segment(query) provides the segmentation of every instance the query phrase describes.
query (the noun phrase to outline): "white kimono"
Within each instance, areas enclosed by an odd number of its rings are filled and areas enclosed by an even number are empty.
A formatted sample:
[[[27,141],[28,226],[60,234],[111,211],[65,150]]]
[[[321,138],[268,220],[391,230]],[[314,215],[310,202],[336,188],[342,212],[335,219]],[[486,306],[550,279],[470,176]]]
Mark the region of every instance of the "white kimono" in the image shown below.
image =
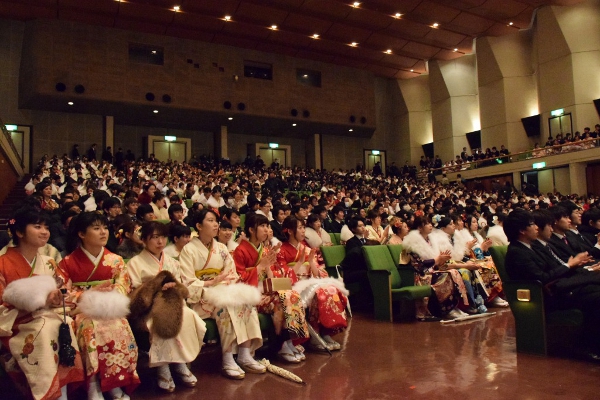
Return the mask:
[[[193,238],[182,250],[179,257],[182,271],[182,278],[190,293],[188,302],[192,308],[202,318],[214,318],[218,328],[223,352],[230,351],[237,354],[238,345],[250,340],[252,352],[262,345],[262,337],[255,305],[260,302],[261,296],[257,288],[241,283],[233,283],[239,281],[234,262],[226,246],[213,239],[210,250],[197,238]],[[211,280],[225,270],[231,279],[231,284],[221,284],[211,287],[204,287],[205,281]]]
[[[206,325],[199,316],[184,304],[181,305],[184,309],[182,327],[176,338],[166,339],[155,336],[150,338],[151,346],[149,353],[150,367],[158,367],[162,365],[173,363],[188,363],[194,360],[200,352],[206,330]],[[181,269],[178,261],[162,253],[161,262],[145,250],[133,258],[127,263],[127,272],[131,279],[132,288],[137,288],[147,281],[153,278],[162,270],[171,272],[179,282],[186,283],[182,282]],[[148,319],[147,324],[148,328],[151,333],[152,320]]]

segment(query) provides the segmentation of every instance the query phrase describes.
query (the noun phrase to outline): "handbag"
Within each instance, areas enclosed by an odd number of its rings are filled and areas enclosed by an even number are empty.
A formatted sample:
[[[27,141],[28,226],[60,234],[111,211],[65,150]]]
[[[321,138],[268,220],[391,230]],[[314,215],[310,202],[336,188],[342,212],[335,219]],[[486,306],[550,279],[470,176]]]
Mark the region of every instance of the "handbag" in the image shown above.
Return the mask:
[[[263,294],[264,293],[272,292],[277,291],[281,291],[292,290],[292,282],[291,278],[267,278],[262,281]]]

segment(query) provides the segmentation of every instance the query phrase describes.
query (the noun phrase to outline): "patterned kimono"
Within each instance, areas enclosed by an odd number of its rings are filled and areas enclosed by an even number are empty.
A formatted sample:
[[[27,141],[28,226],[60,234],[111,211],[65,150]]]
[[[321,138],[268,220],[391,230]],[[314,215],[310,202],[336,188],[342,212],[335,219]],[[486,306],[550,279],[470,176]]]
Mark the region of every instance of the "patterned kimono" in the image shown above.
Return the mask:
[[[305,314],[304,305],[301,300],[300,294],[293,290],[282,290],[267,293],[263,293],[261,302],[258,307],[259,312],[272,315],[275,328],[277,333],[281,332],[281,328],[286,328],[289,333],[291,339],[307,339],[309,335]],[[266,272],[259,276],[257,272],[256,267],[260,261],[264,253],[269,250],[261,244],[258,249],[247,240],[243,240],[235,250],[233,257],[237,271],[244,283],[259,287],[267,277]],[[289,277],[294,285],[298,280],[293,270],[285,266],[274,264],[271,269],[275,278]]]
[[[101,391],[105,392],[118,387],[125,387],[128,392],[133,391],[140,381],[136,371],[138,350],[132,331],[126,318],[103,320],[96,320],[83,313],[75,315],[76,331],[80,349],[84,349],[82,356],[88,379],[96,375],[99,381]],[[131,291],[130,282],[123,259],[105,248],[97,266],[93,264],[81,248],[78,248],[60,262],[59,268],[64,272],[66,279],[72,281],[72,289],[70,295],[70,300],[76,303],[81,295],[94,286],[109,281],[112,285],[112,289],[126,295]]]
[[[172,363],[188,363],[193,361],[200,352],[206,330],[206,325],[202,319],[183,302],[183,319],[180,331],[176,338],[165,339],[158,336],[150,336],[151,347],[149,351],[150,367],[157,367]],[[127,263],[127,273],[131,280],[131,285],[133,289],[152,279],[163,270],[171,272],[178,281],[182,283],[181,270],[179,262],[163,253],[160,261],[147,251],[145,250],[133,258]],[[152,318],[145,323],[151,333]]]
[[[262,346],[262,336],[256,308],[241,301],[237,305],[230,304],[222,306],[217,306],[206,299],[206,292],[213,288],[204,288],[205,281],[212,280],[223,271],[227,273],[232,283],[239,280],[233,260],[230,255],[226,245],[213,240],[209,250],[198,238],[194,238],[182,249],[179,259],[183,284],[187,286],[190,293],[188,303],[201,318],[213,318],[216,322],[223,351],[237,353],[238,345],[250,340],[250,348],[252,352]],[[236,292],[233,284],[230,296],[235,298]],[[223,283],[215,287],[226,285]]]
[[[435,264],[435,257],[440,254],[440,249],[434,241],[424,239],[417,230],[412,230],[404,239],[403,244],[411,258],[411,264],[415,271],[415,286],[427,285],[431,285],[434,292],[437,302],[430,305],[438,308],[436,314],[445,314],[453,309],[457,306],[461,299],[464,305],[469,305],[466,289],[462,277],[458,271],[454,269],[443,271],[438,270]],[[417,310],[417,318],[422,318],[429,315],[429,297],[415,302]]]
[[[34,399],[55,399],[61,395],[61,387],[69,383],[84,381],[83,368],[75,335],[71,329],[72,345],[77,351],[74,367],[66,367],[58,363],[58,332],[63,320],[62,309],[42,309],[29,313],[15,308],[6,302],[0,305],[0,339],[2,346],[0,350],[0,362],[11,379],[24,389],[29,388]],[[32,276],[43,275],[53,276],[59,286],[63,286],[66,280],[52,258],[38,254],[32,268],[17,249],[9,248],[4,255],[0,257],[0,298],[2,298],[6,286],[14,281]],[[73,320],[67,316],[67,322],[72,328]]]
[[[472,238],[478,240],[478,242],[473,248],[469,254],[467,254],[468,258],[474,261],[479,261],[481,266],[480,277],[473,278],[473,286],[479,289],[478,291],[486,302],[492,301],[496,297],[502,292],[502,283],[493,261],[490,256],[489,252],[483,252],[480,246],[484,239],[477,233],[472,234]]]
[[[299,290],[303,299],[308,293],[313,292],[309,305],[309,322],[314,329],[322,334],[331,336],[344,331],[347,326],[347,319],[345,310],[347,305],[347,297],[341,292],[339,288],[333,285],[333,281],[329,279],[311,279],[311,276],[308,265],[302,265],[297,275],[301,283],[306,281],[306,286],[303,290]],[[304,252],[306,257],[310,252],[310,248],[301,243],[297,249],[288,242],[282,244],[282,245],[277,257],[278,262],[282,269],[287,266],[291,270],[300,259],[302,252]],[[319,268],[319,278],[328,278],[328,275],[324,268]]]

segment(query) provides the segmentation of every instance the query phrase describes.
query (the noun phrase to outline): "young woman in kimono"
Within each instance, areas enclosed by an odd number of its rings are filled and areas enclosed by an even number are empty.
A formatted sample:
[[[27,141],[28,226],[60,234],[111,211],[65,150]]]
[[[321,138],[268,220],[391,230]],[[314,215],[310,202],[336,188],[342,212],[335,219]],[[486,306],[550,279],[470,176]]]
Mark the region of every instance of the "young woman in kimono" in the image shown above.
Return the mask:
[[[265,373],[267,369],[253,358],[254,351],[262,346],[262,339],[256,306],[260,301],[260,292],[256,289],[240,283],[235,269],[235,265],[226,245],[217,241],[218,224],[216,213],[210,210],[202,210],[195,215],[195,226],[199,236],[191,240],[181,251],[179,259],[182,270],[182,278],[189,291],[188,303],[201,318],[214,318],[219,332],[222,350],[222,374],[229,379],[243,379],[246,373]],[[237,363],[233,357],[237,352]]]
[[[433,229],[431,221],[425,216],[419,216],[414,219],[412,229],[403,240],[403,244],[411,258],[411,263],[415,271],[415,285],[431,285],[433,289],[435,302],[431,302],[430,297],[416,302],[417,310],[417,319],[424,321],[433,320],[432,311],[438,317],[444,317],[448,315],[452,318],[468,315],[456,308],[461,300],[468,307],[468,300],[465,287],[460,273],[454,269],[448,269],[446,265],[451,258],[451,249],[440,249],[439,244],[429,237]]]
[[[262,281],[268,278],[290,278],[293,284],[298,281],[294,270],[277,264],[277,254],[281,245],[277,245],[267,250],[263,244],[268,238],[270,225],[267,217],[257,214],[250,214],[245,223],[245,232],[249,240],[243,240],[234,252],[233,257],[237,271],[243,282],[256,287],[262,287]],[[306,321],[304,306],[299,293],[293,290],[279,290],[263,294],[258,308],[259,312],[272,315],[276,333],[281,336],[283,343],[278,353],[279,357],[286,362],[299,363],[305,359],[305,355],[294,346],[293,340],[297,340],[297,344],[309,338],[308,327]]]
[[[486,292],[483,295],[486,304],[496,307],[508,307],[508,302],[502,299],[499,295],[503,294],[502,289],[502,283],[488,249],[492,246],[492,240],[488,239],[484,240],[477,230],[479,229],[477,218],[471,215],[467,215],[465,219],[465,227],[470,236],[470,238],[474,244],[468,254],[471,260],[478,262],[480,266],[480,272],[484,288],[480,288],[482,292]]]
[[[292,288],[301,294],[302,301],[309,307],[309,322],[315,332],[321,336],[329,350],[340,350],[341,345],[330,337],[346,330],[347,324],[346,309],[348,292],[339,280],[329,278],[324,266],[317,264],[316,249],[311,250],[305,241],[305,225],[303,221],[297,219],[293,216],[287,216],[282,225],[283,232],[288,240],[283,243],[276,259],[282,268],[287,267],[294,271],[299,280]],[[324,347],[317,337],[311,336],[310,343],[313,348],[324,351]]]
[[[58,345],[59,329],[64,319],[62,306],[63,296],[59,290],[66,281],[53,259],[38,252],[48,241],[50,234],[44,215],[38,210],[29,207],[17,211],[8,224],[16,247],[9,248],[4,255],[0,256],[0,297],[3,301],[0,305],[0,357],[3,361],[3,366],[9,377],[25,390],[29,389],[33,399],[67,399],[67,384],[84,381],[83,369],[76,338],[71,325],[72,320],[67,316],[67,321],[71,336],[71,345],[77,350],[74,366],[68,367],[58,363]]]
[[[157,368],[158,387],[171,393],[176,388],[169,367],[171,365],[176,375],[185,386],[194,387],[197,382],[196,377],[191,373],[186,364],[192,362],[200,352],[206,330],[205,323],[182,301],[181,306],[183,310],[181,327],[177,336],[170,338],[163,338],[157,335],[150,334],[150,342],[149,359],[151,368]],[[182,282],[180,265],[178,261],[166,255],[164,251],[170,226],[154,221],[143,223],[141,230],[141,239],[145,245],[145,249],[127,263],[127,269],[133,290],[151,280],[162,271],[169,271],[178,282]],[[162,285],[162,292],[175,286],[174,281]],[[151,328],[155,315],[146,322],[147,329],[152,332]],[[165,315],[166,320],[173,316]]]
[[[73,219],[70,225],[70,245],[78,244],[77,248],[60,262],[59,267],[65,274],[70,291],[69,299],[78,306],[72,313],[75,319],[75,324],[79,347],[84,350],[82,356],[87,378],[89,400],[100,400],[104,398],[102,392],[108,392],[113,399],[126,399],[130,398],[120,389],[124,386],[129,393],[140,383],[136,370],[138,351],[136,343],[126,317],[129,312],[129,301],[127,294],[132,290],[123,259],[105,248],[108,237],[107,221],[105,216],[96,212],[83,212]]]

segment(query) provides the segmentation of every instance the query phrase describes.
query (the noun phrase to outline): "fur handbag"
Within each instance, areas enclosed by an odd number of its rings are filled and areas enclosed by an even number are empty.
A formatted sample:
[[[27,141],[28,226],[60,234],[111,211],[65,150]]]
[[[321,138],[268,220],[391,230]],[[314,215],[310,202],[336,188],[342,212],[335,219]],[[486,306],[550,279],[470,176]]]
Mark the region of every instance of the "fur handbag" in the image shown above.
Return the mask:
[[[162,338],[168,339],[176,337],[182,328],[184,300],[190,295],[188,289],[182,284],[176,280],[172,273],[166,271],[162,271],[153,278],[134,290],[130,295],[131,302],[130,307],[130,319],[137,324],[144,323],[148,318],[152,318],[152,333]],[[164,284],[172,282],[177,283],[174,287],[163,291],[162,288]]]

